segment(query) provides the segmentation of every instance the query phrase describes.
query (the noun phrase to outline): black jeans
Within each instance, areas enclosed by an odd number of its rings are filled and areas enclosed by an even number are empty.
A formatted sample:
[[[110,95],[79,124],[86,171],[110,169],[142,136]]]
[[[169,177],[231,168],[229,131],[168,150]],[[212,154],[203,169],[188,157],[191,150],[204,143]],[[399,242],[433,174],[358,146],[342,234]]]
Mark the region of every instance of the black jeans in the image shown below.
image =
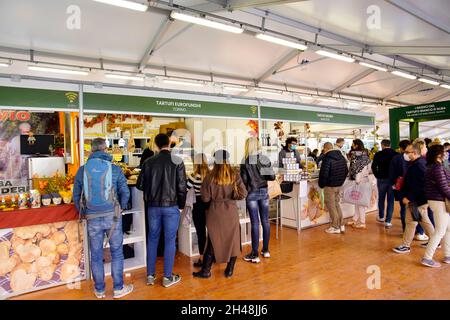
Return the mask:
[[[197,235],[198,241],[199,250],[200,256],[204,253],[206,242],[206,211],[208,204],[202,201],[200,196],[196,196],[196,202],[194,205],[192,214],[193,216],[193,220]]]

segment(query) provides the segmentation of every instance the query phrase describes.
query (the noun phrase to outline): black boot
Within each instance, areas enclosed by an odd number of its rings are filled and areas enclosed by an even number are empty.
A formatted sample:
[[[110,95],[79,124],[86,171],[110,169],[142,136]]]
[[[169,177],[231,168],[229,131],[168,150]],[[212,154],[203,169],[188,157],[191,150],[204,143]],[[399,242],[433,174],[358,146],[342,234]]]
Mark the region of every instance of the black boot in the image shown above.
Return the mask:
[[[197,267],[201,268],[203,264],[202,260],[201,259],[200,257],[193,265],[195,266],[193,267]]]
[[[225,276],[226,277],[228,278],[232,276],[233,274],[234,268],[236,261],[237,257],[231,257],[229,263],[228,261],[227,266],[224,272]]]
[[[214,258],[213,256],[209,254],[205,254],[204,256],[202,268],[199,272],[193,272],[193,276],[195,277],[202,278],[207,278],[211,277],[211,267],[213,263]]]

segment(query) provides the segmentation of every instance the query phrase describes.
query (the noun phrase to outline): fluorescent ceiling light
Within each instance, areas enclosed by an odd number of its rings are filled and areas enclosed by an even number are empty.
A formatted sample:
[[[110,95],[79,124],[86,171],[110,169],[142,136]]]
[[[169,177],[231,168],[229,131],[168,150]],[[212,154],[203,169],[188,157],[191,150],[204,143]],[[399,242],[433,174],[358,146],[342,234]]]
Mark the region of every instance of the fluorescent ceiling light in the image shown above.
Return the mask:
[[[379,66],[370,64],[365,62],[359,62],[360,65],[370,68],[380,71],[386,72],[387,70],[388,69]]]
[[[355,59],[339,54],[327,51],[321,50],[319,50],[315,52],[317,53],[317,54],[328,57],[343,61],[351,63],[355,61]]]
[[[302,99],[311,100],[313,100],[313,97],[312,96],[300,95],[298,96]]]
[[[424,78],[419,78],[418,80],[425,83],[437,86],[439,86],[440,83],[436,81],[430,79]]]
[[[129,9],[143,12],[147,11],[148,7],[147,5],[131,1],[123,0],[94,0],[94,1],[107,4]]]
[[[224,90],[233,91],[243,92],[247,92],[249,90],[245,87],[241,86],[231,86],[227,85],[223,87]]]
[[[11,64],[0,62],[0,67],[9,67],[10,65]]]
[[[379,106],[375,104],[374,104],[362,104],[363,107],[368,107],[375,108]]]
[[[450,89],[450,85],[446,84],[441,84],[440,86],[447,89]]]
[[[391,73],[398,76],[413,80],[415,80],[417,77],[408,73],[405,73],[400,71],[394,70],[396,71],[392,71]]]
[[[307,49],[307,46],[300,43],[295,42],[286,40],[268,35],[260,33],[256,35],[256,38],[266,41],[285,46],[301,50],[303,50],[303,51]]]
[[[105,77],[109,78],[125,80],[131,80],[140,81],[144,81],[145,78],[142,76],[133,76],[129,75],[113,74],[106,74]]]
[[[204,85],[204,83],[200,82],[187,81],[183,80],[165,79],[162,81],[167,84],[182,85],[186,86],[203,87]]]
[[[81,75],[85,76],[89,74],[89,72],[81,70],[64,69],[48,67],[36,66],[28,66],[28,69],[33,71],[37,71],[53,73],[65,74],[76,75]]]
[[[254,90],[256,91],[254,92],[266,94],[281,95],[283,94],[283,92],[278,90],[262,89],[258,88]]]
[[[222,23],[198,17],[177,12],[172,11],[171,16],[173,19],[195,24],[204,26],[220,30],[238,34],[242,33],[244,30],[241,28]]]

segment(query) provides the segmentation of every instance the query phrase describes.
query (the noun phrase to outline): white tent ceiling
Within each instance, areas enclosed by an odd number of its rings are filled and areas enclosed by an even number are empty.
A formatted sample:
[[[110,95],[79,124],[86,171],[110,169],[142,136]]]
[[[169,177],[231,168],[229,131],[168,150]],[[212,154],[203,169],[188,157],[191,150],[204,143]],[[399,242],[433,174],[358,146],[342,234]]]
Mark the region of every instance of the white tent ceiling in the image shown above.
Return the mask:
[[[183,22],[167,20],[172,8],[167,1],[151,1],[147,12],[139,12],[108,5],[90,0],[0,0],[0,61],[12,61],[11,67],[0,69],[2,76],[19,75],[131,85],[143,85],[134,81],[105,79],[105,69],[133,73],[138,72],[140,63],[147,78],[144,85],[179,90],[194,90],[188,87],[165,84],[152,75],[181,77],[213,81],[194,91],[218,94],[227,94],[218,83],[228,83],[284,89],[291,91],[375,102],[380,101],[399,105],[425,103],[450,99],[450,93],[448,89],[398,77],[390,73],[371,70],[356,63],[347,63],[320,56],[311,49],[303,52],[256,39],[253,33],[233,34]],[[332,0],[288,1],[262,0],[174,0],[172,4],[227,18],[262,28],[262,16],[266,16],[263,28],[288,36],[314,42],[318,33],[317,44],[360,56],[365,47],[364,57],[419,74],[423,74],[450,84],[450,0]],[[93,68],[88,76],[63,76],[27,70],[31,59],[31,49],[34,61]],[[263,98],[348,108],[348,104],[340,100],[332,103],[317,100],[309,101],[288,93],[278,96],[257,93],[252,89],[240,96]],[[382,135],[388,135],[387,107],[381,105],[375,108],[358,106],[363,111],[376,112]],[[67,11],[74,5],[80,9],[80,29],[71,30],[66,26],[72,14]],[[366,24],[371,6],[376,6],[381,14],[379,28],[368,28]],[[432,124],[438,129],[425,133],[449,136],[448,123],[440,122]],[[132,0],[141,3],[148,3],[144,0]],[[404,126],[402,135],[407,135]]]

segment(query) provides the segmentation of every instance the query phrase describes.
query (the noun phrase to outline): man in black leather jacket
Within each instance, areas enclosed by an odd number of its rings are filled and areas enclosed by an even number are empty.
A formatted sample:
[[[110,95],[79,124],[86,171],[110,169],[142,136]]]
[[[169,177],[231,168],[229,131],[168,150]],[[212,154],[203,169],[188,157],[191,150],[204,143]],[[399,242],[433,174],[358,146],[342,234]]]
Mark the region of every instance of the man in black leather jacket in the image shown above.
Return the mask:
[[[157,253],[157,249],[161,231],[163,227],[165,243],[163,287],[169,287],[177,283],[181,280],[180,276],[172,273],[176,248],[174,247],[180,219],[180,213],[179,209],[183,209],[185,205],[187,189],[186,182],[185,166],[181,158],[171,154],[169,147],[169,137],[164,134],[158,134],[155,138],[155,142],[160,152],[156,155],[150,158],[145,161],[137,182],[137,188],[143,191],[144,195],[144,200],[148,207],[148,213],[149,229],[147,251],[147,285],[154,285],[156,278],[155,268]]]

